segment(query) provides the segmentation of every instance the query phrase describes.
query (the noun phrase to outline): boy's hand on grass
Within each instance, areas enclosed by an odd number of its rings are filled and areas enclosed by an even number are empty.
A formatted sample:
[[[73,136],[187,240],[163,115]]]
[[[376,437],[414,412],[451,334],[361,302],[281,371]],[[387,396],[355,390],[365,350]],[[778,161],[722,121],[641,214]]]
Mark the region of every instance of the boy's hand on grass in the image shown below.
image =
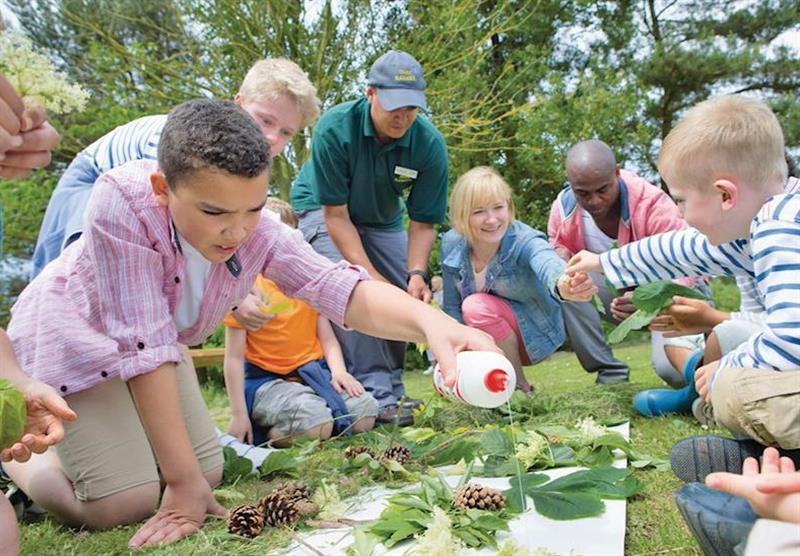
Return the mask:
[[[557,282],[558,292],[562,299],[569,301],[586,302],[590,301],[597,290],[590,276],[584,272],[577,272],[573,274],[565,274],[561,276]]]
[[[614,319],[620,322],[626,319],[637,310],[637,309],[633,302],[633,291],[628,291],[613,299],[610,305],[610,310]]]
[[[422,301],[427,304],[432,298],[432,293],[422,276],[416,275],[411,275],[407,285],[407,293],[413,297]]]
[[[341,394],[343,390],[351,397],[358,397],[365,393],[365,389],[360,382],[347,372],[342,372],[340,373],[332,373],[332,377],[331,382],[336,392]]]
[[[13,385],[24,394],[26,402],[27,416],[25,431],[20,441],[0,452],[0,460],[7,462],[14,460],[20,462],[24,462],[31,458],[32,453],[42,453],[62,440],[64,436],[63,420],[72,421],[78,417],[69,407],[64,399],[50,386],[37,380],[28,378]]]
[[[600,263],[600,257],[598,254],[592,253],[586,250],[582,250],[571,258],[565,271],[566,274],[571,274],[579,272],[602,272],[602,267]]]
[[[256,332],[275,317],[275,315],[261,311],[261,297],[251,292],[247,296],[232,313],[233,317],[242,327],[251,332]]]
[[[673,303],[651,322],[650,330],[664,332],[664,337],[670,338],[690,334],[709,333],[713,327],[730,318],[730,314],[711,307],[706,301],[679,296],[675,296],[671,299]]]
[[[707,403],[711,403],[710,394],[710,386],[717,369],[719,361],[715,361],[698,368],[695,372],[695,387],[698,393]]]
[[[228,433],[235,437],[241,442],[249,444],[253,444],[253,436],[252,425],[247,415],[232,415],[231,421],[228,428]]]
[[[800,523],[800,472],[796,471],[793,461],[787,457],[781,457],[776,449],[769,447],[763,451],[762,464],[759,472],[759,462],[754,458],[746,458],[741,475],[730,473],[711,473],[706,478],[706,486],[745,498],[760,517],[795,523]]]
[[[129,547],[134,549],[149,546],[167,544],[195,533],[201,528],[207,514],[225,516],[226,510],[215,499],[209,486],[204,477],[200,476],[199,480],[178,484],[167,484],[163,494],[158,512],[145,523],[130,540]]]

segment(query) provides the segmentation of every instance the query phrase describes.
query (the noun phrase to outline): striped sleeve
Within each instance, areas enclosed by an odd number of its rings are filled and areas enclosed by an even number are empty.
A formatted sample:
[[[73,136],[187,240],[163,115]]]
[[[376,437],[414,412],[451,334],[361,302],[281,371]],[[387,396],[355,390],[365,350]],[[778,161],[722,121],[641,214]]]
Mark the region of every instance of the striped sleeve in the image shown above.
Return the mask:
[[[774,196],[765,204],[751,227],[751,237],[756,284],[763,296],[766,312],[766,327],[764,331],[754,336],[721,359],[719,368],[761,368],[782,371],[800,369],[800,195],[783,195]]]
[[[740,240],[716,246],[710,244],[707,238],[692,227],[684,230],[663,233],[648,237],[602,254],[600,259],[604,274],[618,288],[630,287],[660,280],[691,276],[718,275],[741,275],[753,277],[752,263],[749,254],[749,246],[747,240]]]
[[[766,314],[763,300],[755,280],[748,277],[737,276],[735,281],[740,292],[740,306],[738,311],[730,313],[730,319],[761,324],[765,324]]]
[[[160,135],[166,121],[166,115],[155,115],[137,119],[114,129],[87,147],[83,152],[92,162],[101,174],[132,160],[157,159],[157,149]]]

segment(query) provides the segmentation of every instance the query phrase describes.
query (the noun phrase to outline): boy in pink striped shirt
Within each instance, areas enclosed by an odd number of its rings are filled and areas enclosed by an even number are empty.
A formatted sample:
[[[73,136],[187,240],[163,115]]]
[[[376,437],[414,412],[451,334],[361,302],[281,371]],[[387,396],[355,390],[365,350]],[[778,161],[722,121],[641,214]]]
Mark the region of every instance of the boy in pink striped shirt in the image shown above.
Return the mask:
[[[464,349],[496,349],[487,335],[460,325],[390,285],[368,280],[367,272],[344,261],[335,264],[316,254],[298,233],[262,212],[267,195],[270,158],[266,142],[253,118],[231,102],[196,100],[179,105],[170,113],[158,146],[158,162],[134,161],[111,171],[99,178],[89,203],[84,234],[26,288],[13,309],[9,332],[24,370],[59,390],[80,417],[66,426],[65,440],[54,451],[34,457],[26,466],[9,466],[9,475],[31,498],[69,525],[105,528],[140,520],[159,510],[130,540],[131,547],[169,542],[197,531],[207,513],[224,513],[210,491],[222,478],[222,456],[214,428],[202,399],[190,360],[180,346],[201,343],[247,294],[259,273],[273,280],[288,296],[300,298],[337,324],[384,337],[428,343],[435,352],[450,383],[454,382],[455,352]],[[160,479],[165,485],[159,507]]]

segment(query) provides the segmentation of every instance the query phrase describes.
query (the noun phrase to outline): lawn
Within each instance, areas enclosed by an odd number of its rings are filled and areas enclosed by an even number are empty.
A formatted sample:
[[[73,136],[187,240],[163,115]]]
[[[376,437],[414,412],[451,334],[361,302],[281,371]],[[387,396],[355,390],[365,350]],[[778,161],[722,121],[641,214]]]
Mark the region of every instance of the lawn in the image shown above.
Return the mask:
[[[674,442],[687,436],[706,432],[689,418],[677,417],[650,420],[637,417],[633,414],[629,399],[641,388],[660,387],[660,381],[649,365],[649,344],[638,343],[617,348],[614,353],[631,365],[631,383],[601,387],[594,385],[594,376],[583,372],[572,353],[558,353],[542,364],[527,369],[527,375],[538,391],[528,422],[572,425],[580,418],[591,415],[597,418],[624,417],[631,420],[631,440],[636,450],[666,459]],[[673,503],[672,494],[681,484],[670,472],[647,469],[633,472],[645,485],[644,491],[628,501],[626,549],[627,555],[702,554],[690,535]],[[103,554],[127,554],[126,543],[137,527],[131,526],[98,533],[78,532],[62,527],[47,518],[36,523],[25,523],[21,526],[23,554],[34,555]],[[169,546],[147,551],[148,554],[170,555],[255,554],[284,554],[289,533],[279,531],[263,535],[252,541],[233,537],[227,533],[221,520],[206,526],[198,535]],[[302,476],[313,483],[319,474],[335,478],[343,495],[356,493],[363,480],[345,476],[340,473],[342,441],[334,441],[306,450]],[[269,484],[254,478],[225,486],[220,497],[227,507],[255,501],[259,495],[269,490]],[[470,426],[476,419],[492,419],[494,415],[454,404],[441,424],[442,429],[458,424]],[[205,388],[206,399],[217,422],[224,428],[228,418],[224,392],[214,385]],[[430,378],[417,371],[405,374],[408,394],[426,400],[433,396]]]

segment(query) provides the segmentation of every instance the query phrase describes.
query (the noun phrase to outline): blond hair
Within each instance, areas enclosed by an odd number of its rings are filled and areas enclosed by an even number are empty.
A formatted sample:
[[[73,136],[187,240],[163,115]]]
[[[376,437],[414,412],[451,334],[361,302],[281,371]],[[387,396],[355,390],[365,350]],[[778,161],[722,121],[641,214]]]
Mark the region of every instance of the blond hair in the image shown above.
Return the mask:
[[[784,140],[781,127],[776,117],[769,107],[757,100],[739,95],[727,95],[709,99],[691,108],[665,138],[659,153],[658,164],[659,171],[666,182],[693,188],[709,188],[715,179],[727,177],[737,179],[747,186],[762,189],[778,183],[782,184],[787,178],[788,170],[784,155]]]
[[[298,217],[297,216],[290,204],[276,197],[268,197],[265,204],[266,208],[279,215],[282,222],[293,228],[297,228],[299,223]]]
[[[449,211],[451,224],[456,231],[466,239],[468,243],[473,243],[475,239],[470,228],[469,221],[472,211],[479,206],[483,206],[499,200],[507,202],[510,216],[509,223],[513,222],[515,209],[511,188],[498,172],[488,166],[479,166],[468,171],[459,178],[454,187],[450,197],[450,207]]]
[[[313,123],[319,115],[321,102],[317,95],[317,91],[305,72],[295,63],[285,58],[266,58],[255,63],[248,71],[239,90],[239,94],[246,100],[274,100],[283,96],[287,96],[294,100],[302,116],[301,129]]]

